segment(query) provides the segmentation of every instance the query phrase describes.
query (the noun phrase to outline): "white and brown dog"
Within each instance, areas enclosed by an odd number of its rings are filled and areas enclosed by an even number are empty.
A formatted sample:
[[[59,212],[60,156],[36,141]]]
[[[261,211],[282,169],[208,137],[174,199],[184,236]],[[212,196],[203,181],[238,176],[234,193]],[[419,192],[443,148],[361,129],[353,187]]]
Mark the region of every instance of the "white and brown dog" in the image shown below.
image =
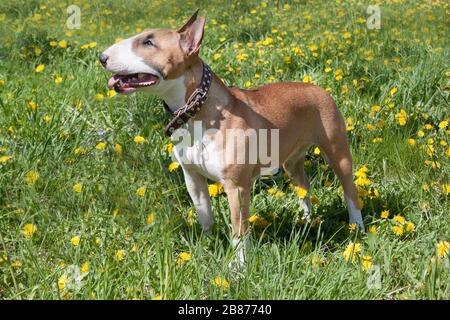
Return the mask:
[[[239,145],[216,138],[220,133],[223,138],[230,129],[245,132],[249,130],[276,130],[279,139],[276,150],[272,149],[271,154],[276,153],[285,170],[297,185],[309,191],[310,186],[304,171],[305,154],[309,146],[313,144],[318,146],[341,182],[348,207],[350,223],[354,223],[364,230],[361,212],[358,206],[358,192],[354,184],[352,174],[352,158],[347,140],[344,120],[331,96],[323,89],[311,84],[287,82],[270,84],[251,90],[227,87],[198,57],[204,33],[205,17],[197,18],[197,11],[184,26],[177,30],[161,29],[150,29],[113,45],[100,55],[100,60],[105,69],[114,74],[107,84],[121,94],[142,91],[157,95],[164,100],[166,108],[173,113],[174,118],[167,128],[167,133],[172,136],[174,129],[181,128],[187,133],[192,133],[196,122],[200,121],[204,134],[194,138],[181,155],[181,144],[175,143],[174,152],[182,167],[187,188],[198,214],[199,221],[204,231],[209,231],[214,223],[209,197],[207,179],[221,182],[229,200],[234,243],[238,244],[246,233],[249,215],[249,205],[253,179],[260,175],[263,161],[256,156],[256,161],[246,163],[227,161],[229,154],[240,154],[252,149],[250,137],[246,136],[243,144]],[[306,196],[302,203],[305,218],[310,217],[311,205],[310,198]],[[240,263],[245,261],[245,246],[240,246],[237,252]],[[199,154],[200,149],[200,161],[185,161],[185,159]]]

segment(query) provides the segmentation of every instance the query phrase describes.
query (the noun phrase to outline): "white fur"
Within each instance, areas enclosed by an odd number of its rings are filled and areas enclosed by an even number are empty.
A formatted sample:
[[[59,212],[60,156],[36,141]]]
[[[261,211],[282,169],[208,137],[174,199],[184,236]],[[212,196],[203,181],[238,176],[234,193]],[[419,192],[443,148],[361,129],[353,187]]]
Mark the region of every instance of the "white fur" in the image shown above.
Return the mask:
[[[352,224],[356,224],[364,233],[364,223],[363,223],[361,211],[358,209],[357,205],[353,203],[353,202],[348,196],[344,194],[347,203],[349,215],[349,223]]]
[[[116,74],[150,73],[156,75],[162,80],[162,75],[156,70],[145,62],[142,57],[140,57],[133,52],[132,47],[135,36],[117,43],[108,48],[104,53],[109,57],[106,64],[105,68],[109,71]]]

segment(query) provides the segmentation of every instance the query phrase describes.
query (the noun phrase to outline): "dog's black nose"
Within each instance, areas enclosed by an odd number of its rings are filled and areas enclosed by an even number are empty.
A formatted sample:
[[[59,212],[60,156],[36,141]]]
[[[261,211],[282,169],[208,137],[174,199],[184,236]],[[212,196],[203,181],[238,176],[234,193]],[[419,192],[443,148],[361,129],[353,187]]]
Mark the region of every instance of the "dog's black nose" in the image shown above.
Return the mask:
[[[105,65],[107,61],[109,58],[109,56],[103,53],[99,56],[99,59],[103,66],[104,65]]]

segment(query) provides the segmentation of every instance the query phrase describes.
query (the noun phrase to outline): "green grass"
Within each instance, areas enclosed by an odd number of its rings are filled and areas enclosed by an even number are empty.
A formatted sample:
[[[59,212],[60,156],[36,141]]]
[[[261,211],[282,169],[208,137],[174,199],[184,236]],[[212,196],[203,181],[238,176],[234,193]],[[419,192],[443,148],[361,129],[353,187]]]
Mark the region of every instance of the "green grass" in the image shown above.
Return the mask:
[[[366,29],[367,7],[356,1],[291,1],[269,2],[264,6],[257,1],[188,1],[107,1],[19,1],[0,3],[0,152],[0,299],[148,299],[158,296],[167,299],[450,299],[449,258],[436,255],[439,241],[450,241],[448,189],[449,181],[449,128],[440,128],[449,117],[449,5],[444,1],[386,1],[381,6],[381,30]],[[255,86],[272,81],[313,81],[331,92],[345,118],[351,118],[354,129],[348,132],[356,170],[366,165],[371,183],[364,190],[378,191],[378,196],[365,196],[363,214],[368,227],[375,226],[378,234],[356,235],[348,229],[346,209],[337,179],[319,156],[310,153],[307,170],[312,183],[312,193],[319,201],[314,207],[314,224],[306,225],[298,221],[301,211],[298,200],[282,173],[255,181],[250,211],[272,222],[266,229],[252,225],[250,236],[253,242],[246,271],[238,272],[227,268],[234,255],[230,242],[230,219],[225,194],[214,197],[212,201],[216,224],[211,235],[203,235],[196,220],[191,227],[188,212],[192,207],[180,171],[167,172],[171,160],[164,147],[168,142],[162,130],[169,118],[158,99],[144,94],[108,97],[106,83],[108,76],[97,61],[98,54],[119,38],[134,35],[136,28],[180,26],[198,6],[208,19],[201,56],[226,83],[235,86]],[[381,269],[381,288],[369,290],[367,283],[370,273],[362,270],[362,256],[370,256],[373,264]],[[81,28],[66,35],[66,6],[77,3],[81,8]],[[415,224],[415,230],[398,237],[392,230],[396,214]],[[354,263],[345,261],[342,253],[350,242],[360,242],[361,250]],[[71,286],[73,265],[81,268],[86,261],[90,271],[84,274],[79,286]],[[23,231],[28,223],[38,228],[31,238],[26,238]],[[177,266],[176,262],[181,252],[188,252],[192,259]],[[27,183],[26,174],[32,170],[40,175],[34,183]],[[214,285],[215,276],[227,279],[229,288]],[[67,41],[67,48],[51,47],[50,41]],[[422,148],[430,143],[433,138],[434,154],[427,154]],[[284,196],[276,197],[267,192],[273,187],[284,192]],[[132,140],[137,135],[145,137],[149,143],[137,144]],[[401,108],[406,112],[406,125],[399,124]],[[113,147],[118,143],[123,147],[123,156],[118,156]],[[69,280],[63,289],[57,288],[66,273]],[[100,151],[95,148],[99,142],[107,142],[107,149]],[[70,241],[75,235],[81,238],[79,245],[74,247]],[[152,211],[156,219],[149,226],[145,221]],[[382,210],[390,210],[389,219],[380,219]],[[125,258],[119,262],[116,252],[125,249]],[[137,196],[136,189],[146,186],[144,197]],[[72,189],[77,182],[84,186],[79,194]],[[43,73],[34,72],[39,63],[45,65]],[[94,41],[96,46],[85,50],[80,47]],[[335,74],[341,68],[344,77],[337,81]],[[438,162],[438,168],[425,164],[426,160]],[[314,264],[315,257],[325,259],[323,264]],[[75,153],[76,148],[84,148],[85,154]],[[371,112],[373,105],[381,106],[379,111]],[[54,81],[58,75],[64,79],[59,84]],[[415,146],[408,145],[408,139],[415,139]],[[30,101],[38,105],[34,111],[30,107]],[[375,130],[367,130],[367,124],[375,125]]]

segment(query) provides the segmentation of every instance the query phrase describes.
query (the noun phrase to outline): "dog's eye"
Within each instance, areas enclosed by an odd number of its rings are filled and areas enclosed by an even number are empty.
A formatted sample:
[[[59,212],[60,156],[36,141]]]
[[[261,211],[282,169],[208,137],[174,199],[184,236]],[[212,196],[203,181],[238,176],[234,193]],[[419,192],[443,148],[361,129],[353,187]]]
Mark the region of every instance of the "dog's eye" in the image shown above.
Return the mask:
[[[149,39],[147,39],[143,41],[143,45],[148,46],[154,46],[153,42]]]

